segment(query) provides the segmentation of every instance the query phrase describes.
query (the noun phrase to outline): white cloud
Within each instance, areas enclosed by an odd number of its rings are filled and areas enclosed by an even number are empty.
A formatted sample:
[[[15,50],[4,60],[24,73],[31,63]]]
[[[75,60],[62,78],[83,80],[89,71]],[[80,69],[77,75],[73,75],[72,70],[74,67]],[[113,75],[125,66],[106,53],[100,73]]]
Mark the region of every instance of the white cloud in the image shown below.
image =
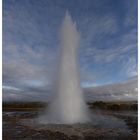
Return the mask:
[[[48,84],[48,82],[51,77],[51,76],[55,63],[53,63],[55,59],[55,55],[53,53],[50,49],[47,50],[41,49],[38,51],[37,51],[30,46],[25,46],[25,45],[18,47],[20,46],[14,45],[8,45],[3,47],[3,83],[11,84],[18,85],[30,85],[29,82],[32,84],[34,81],[38,81],[40,83]]]
[[[93,15],[93,17],[82,19],[82,23],[80,24],[81,28],[81,31],[82,43],[84,42],[85,44],[89,44],[91,41],[96,39],[99,40],[104,36],[109,34],[113,34],[117,32],[118,30],[117,19],[114,15],[108,14],[109,15],[101,16],[97,16]]]
[[[85,95],[87,99],[88,100],[112,100],[110,101],[115,100],[137,100],[138,92],[136,91],[137,85],[137,77],[133,77],[133,78],[127,80],[123,82],[112,84],[101,86],[89,88],[85,89]]]
[[[125,60],[127,61],[123,63],[122,69],[122,73],[127,73],[125,74],[129,77],[137,76],[137,65],[136,58],[135,57],[131,57],[131,56],[127,59],[129,60]]]
[[[9,86],[7,86],[3,85],[2,88],[8,90],[13,90],[20,91],[20,89],[15,87]]]
[[[109,45],[111,46],[105,47],[103,48],[105,49],[100,48],[102,49],[95,47],[97,46],[92,46],[92,45],[84,49],[84,51],[82,52],[85,58],[85,59],[91,57],[94,62],[103,62],[101,63],[105,62],[106,63],[111,62],[115,60],[120,58],[120,57],[125,55],[129,53],[130,52],[136,51],[137,49],[137,32],[136,34],[135,30],[132,30],[128,33],[124,33],[126,34],[121,35],[117,38],[116,39],[116,40],[111,40]],[[117,41],[117,44],[116,42]]]

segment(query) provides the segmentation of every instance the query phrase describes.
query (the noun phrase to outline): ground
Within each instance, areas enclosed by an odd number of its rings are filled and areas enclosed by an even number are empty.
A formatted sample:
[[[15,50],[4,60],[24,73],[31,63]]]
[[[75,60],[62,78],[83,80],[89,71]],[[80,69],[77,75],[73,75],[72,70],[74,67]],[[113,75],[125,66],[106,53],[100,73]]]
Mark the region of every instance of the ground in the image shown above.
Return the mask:
[[[61,124],[39,124],[36,119],[44,107],[45,105],[41,103],[27,103],[21,103],[17,105],[17,103],[9,104],[10,103],[3,104],[3,140],[95,140],[103,140],[105,139],[110,140],[114,139],[116,140],[120,139],[135,140],[137,139],[137,110],[133,108],[134,109],[131,108],[132,102],[130,103],[127,102],[128,106],[129,104],[129,109],[126,109],[126,107],[122,109],[121,107],[117,110],[113,110],[109,108],[104,108],[99,105],[97,107],[97,104],[101,104],[96,102],[90,103],[89,107],[92,115],[93,123],[81,124],[67,125]],[[114,102],[113,106],[118,103]],[[96,107],[95,106],[96,103]]]

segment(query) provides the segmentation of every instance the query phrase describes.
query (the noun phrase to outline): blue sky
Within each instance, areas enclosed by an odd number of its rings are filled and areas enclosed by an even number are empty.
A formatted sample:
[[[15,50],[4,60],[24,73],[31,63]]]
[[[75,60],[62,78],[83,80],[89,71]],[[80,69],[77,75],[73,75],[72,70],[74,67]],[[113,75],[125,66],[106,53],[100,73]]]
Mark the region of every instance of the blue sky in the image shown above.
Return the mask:
[[[56,62],[58,58],[58,54],[59,44],[58,37],[60,26],[67,10],[68,10],[76,24],[81,37],[78,58],[79,58],[81,83],[82,86],[95,86],[121,82],[130,78],[137,76],[137,0],[65,0],[3,0],[3,82],[4,88],[14,88],[23,91],[27,91],[33,88],[44,87],[48,86],[52,82],[51,80],[54,75],[56,67]]]

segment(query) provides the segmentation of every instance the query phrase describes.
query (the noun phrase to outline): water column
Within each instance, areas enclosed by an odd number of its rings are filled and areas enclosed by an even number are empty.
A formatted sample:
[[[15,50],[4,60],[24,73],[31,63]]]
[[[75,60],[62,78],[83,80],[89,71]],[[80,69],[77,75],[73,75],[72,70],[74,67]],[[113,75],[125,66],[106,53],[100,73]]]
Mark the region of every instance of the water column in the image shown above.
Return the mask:
[[[67,12],[62,24],[61,28],[60,37],[60,41],[61,49],[60,47],[61,52],[59,65],[58,72],[57,85],[57,89],[56,91],[57,97],[53,104],[52,103],[51,113],[52,111],[52,116],[57,118],[58,123],[71,123],[86,122],[88,118],[87,115],[87,111],[85,102],[83,96],[82,91],[80,86],[79,75],[77,59],[77,50],[79,46],[79,34],[76,28],[76,24],[72,21],[71,17]]]

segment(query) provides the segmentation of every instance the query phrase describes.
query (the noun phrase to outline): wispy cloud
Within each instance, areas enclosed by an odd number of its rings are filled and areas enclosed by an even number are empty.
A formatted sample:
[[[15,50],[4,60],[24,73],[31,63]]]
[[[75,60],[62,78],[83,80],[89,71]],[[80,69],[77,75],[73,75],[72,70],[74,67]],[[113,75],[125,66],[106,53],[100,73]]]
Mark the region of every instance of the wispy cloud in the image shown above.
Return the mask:
[[[97,45],[95,47],[91,40],[90,43],[91,41],[90,45],[84,48],[84,46],[81,50],[81,63],[84,64],[80,67],[82,67],[82,73],[87,73],[82,76],[86,75],[92,79],[94,79],[93,82],[97,80],[98,79],[104,79],[107,75],[111,74],[110,71],[111,70],[113,71],[114,64],[117,68],[118,67],[117,71],[114,70],[114,74],[115,73],[122,75],[126,77],[136,76],[137,74],[137,33],[135,29],[131,29],[131,30],[125,33],[119,35],[115,38],[108,40],[104,39],[105,43],[101,42],[101,43],[103,46],[101,47]],[[102,70],[100,67],[102,67],[103,66]],[[90,71],[92,68],[92,72]]]
[[[131,57],[131,56],[125,61],[127,62],[124,62],[123,66],[122,64],[122,73],[124,73],[129,77],[137,76],[138,72],[137,74],[137,62],[135,57]]]
[[[94,87],[88,88],[85,89],[85,92],[87,100],[112,100],[110,101],[115,100],[115,101],[118,100],[137,100],[138,95],[137,88],[137,77],[132,77],[134,78],[130,78],[129,80],[118,83],[105,85],[101,86]]]
[[[49,50],[45,49],[46,50],[42,49],[38,51],[37,51],[29,46],[21,46],[21,48],[15,45],[8,45],[10,46],[5,46],[3,49],[3,55],[4,53],[3,60],[3,83],[12,84],[22,86],[27,85],[25,86],[30,85],[34,86],[35,82],[35,81],[39,81],[35,83],[39,85],[40,85],[40,83],[44,84],[48,84],[48,82],[50,78],[51,73],[53,70],[53,66],[52,64],[55,59],[55,58],[51,57],[53,56],[53,52],[51,52],[50,48]]]

